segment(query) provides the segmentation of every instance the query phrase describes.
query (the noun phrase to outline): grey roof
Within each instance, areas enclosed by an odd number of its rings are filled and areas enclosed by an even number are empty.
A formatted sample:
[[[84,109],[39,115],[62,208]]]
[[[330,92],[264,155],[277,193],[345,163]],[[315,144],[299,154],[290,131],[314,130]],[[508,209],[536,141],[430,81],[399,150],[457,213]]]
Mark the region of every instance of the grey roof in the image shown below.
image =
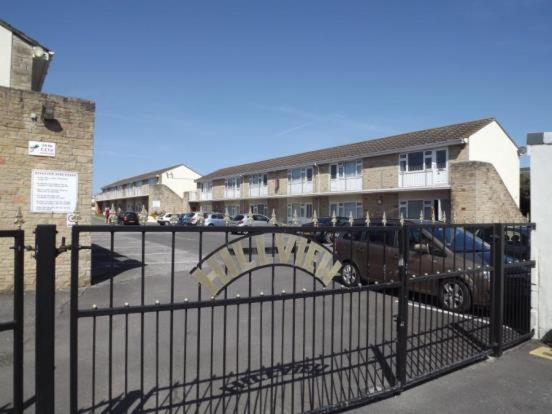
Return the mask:
[[[485,118],[483,119],[401,134],[397,135],[374,139],[286,156],[234,166],[219,169],[202,177],[196,181],[205,181],[230,176],[264,171],[279,170],[286,168],[318,162],[327,162],[333,160],[360,157],[372,156],[380,154],[399,152],[409,148],[445,143],[466,138],[496,120],[492,118]]]
[[[102,190],[112,187],[116,186],[130,183],[155,177],[164,173],[165,172],[181,166],[185,166],[184,164],[178,164],[172,166],[152,171],[138,175],[126,178],[113,182],[102,187],[101,186]]]
[[[42,48],[47,52],[52,52],[51,50],[43,45],[33,38],[27,35],[27,34],[12,26],[4,20],[0,19],[0,26],[2,26],[24,40],[28,43],[33,46],[38,46]]]

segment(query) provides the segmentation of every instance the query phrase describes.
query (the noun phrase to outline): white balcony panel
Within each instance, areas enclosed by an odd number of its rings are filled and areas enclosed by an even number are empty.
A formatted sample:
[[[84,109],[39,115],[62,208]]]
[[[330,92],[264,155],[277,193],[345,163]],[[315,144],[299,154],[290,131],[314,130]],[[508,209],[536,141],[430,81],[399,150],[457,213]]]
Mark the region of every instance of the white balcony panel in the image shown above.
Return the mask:
[[[411,172],[400,172],[399,177],[399,187],[404,188],[431,187],[442,186],[448,184],[448,169],[434,169],[436,170],[431,170]]]
[[[240,190],[238,189],[225,189],[225,198],[230,199],[235,199],[240,197]]]
[[[363,190],[362,189],[362,177],[353,177],[349,178],[339,178],[330,180],[330,191],[335,192],[359,191]]]

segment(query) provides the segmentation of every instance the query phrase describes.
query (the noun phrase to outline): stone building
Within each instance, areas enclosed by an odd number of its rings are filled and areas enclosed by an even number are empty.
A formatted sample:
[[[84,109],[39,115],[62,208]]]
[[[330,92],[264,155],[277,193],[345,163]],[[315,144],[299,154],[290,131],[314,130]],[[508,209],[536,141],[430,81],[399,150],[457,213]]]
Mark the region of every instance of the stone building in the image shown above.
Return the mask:
[[[104,211],[106,207],[117,210],[140,212],[143,206],[151,213],[189,211],[190,207],[187,199],[184,198],[184,194],[194,190],[196,186],[195,180],[199,179],[200,175],[185,165],[181,164],[118,180],[102,187],[102,191],[95,196],[95,200],[100,211]]]
[[[192,208],[219,211],[228,210],[230,215],[249,212],[268,215],[274,210],[280,222],[290,223],[296,214],[299,222],[310,221],[315,210],[319,217],[333,215],[360,218],[369,212],[372,217],[381,217],[385,211],[387,218],[395,218],[402,214],[405,218],[418,219],[422,214],[427,220],[433,216],[439,220],[471,223],[478,222],[515,221],[523,219],[519,211],[519,157],[517,145],[494,118],[478,120],[381,138],[219,169],[198,179],[198,189],[188,195]]]
[[[90,202],[92,195],[92,167],[95,105],[92,101],[42,93],[42,87],[54,53],[35,40],[4,22],[0,20],[0,229],[13,229],[17,209],[21,208],[25,222],[22,227],[25,231],[25,244],[34,246],[34,230],[38,224],[57,224],[58,245],[63,237],[70,243],[70,225],[73,212],[79,211],[81,216],[80,223],[90,223]],[[13,284],[12,270],[13,258],[7,240],[0,240],[0,264],[3,270],[0,274],[0,290],[10,289]],[[58,255],[56,280],[58,287],[67,287],[69,283],[69,253]],[[35,285],[35,261],[31,253],[25,253],[25,287],[32,289]],[[81,253],[81,273],[79,277],[83,285],[89,282],[90,266],[89,251],[84,249]],[[91,241],[82,235],[81,244],[89,245]]]

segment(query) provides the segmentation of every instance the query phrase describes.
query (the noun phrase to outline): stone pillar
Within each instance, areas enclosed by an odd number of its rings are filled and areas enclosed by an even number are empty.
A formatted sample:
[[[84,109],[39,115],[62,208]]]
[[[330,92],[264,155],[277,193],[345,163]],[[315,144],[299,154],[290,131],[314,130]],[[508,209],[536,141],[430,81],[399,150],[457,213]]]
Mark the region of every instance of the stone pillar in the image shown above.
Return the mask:
[[[532,234],[531,244],[532,248],[532,259],[536,261],[536,266],[532,273],[532,324],[538,338],[542,338],[548,331],[552,330],[552,209],[550,205],[552,198],[552,187],[549,182],[552,174],[552,132],[546,133],[531,133],[527,135],[528,153],[530,157],[530,165],[531,221],[536,223],[536,228]]]

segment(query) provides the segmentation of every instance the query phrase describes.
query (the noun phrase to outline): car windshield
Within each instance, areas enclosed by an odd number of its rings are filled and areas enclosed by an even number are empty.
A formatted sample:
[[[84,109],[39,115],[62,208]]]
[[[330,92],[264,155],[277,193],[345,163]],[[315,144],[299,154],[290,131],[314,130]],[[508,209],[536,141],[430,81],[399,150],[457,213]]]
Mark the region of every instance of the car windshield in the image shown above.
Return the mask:
[[[433,230],[433,236],[445,244],[447,248],[455,252],[474,251],[481,252],[490,250],[490,246],[474,234],[459,227],[445,227],[447,228],[438,227]]]

